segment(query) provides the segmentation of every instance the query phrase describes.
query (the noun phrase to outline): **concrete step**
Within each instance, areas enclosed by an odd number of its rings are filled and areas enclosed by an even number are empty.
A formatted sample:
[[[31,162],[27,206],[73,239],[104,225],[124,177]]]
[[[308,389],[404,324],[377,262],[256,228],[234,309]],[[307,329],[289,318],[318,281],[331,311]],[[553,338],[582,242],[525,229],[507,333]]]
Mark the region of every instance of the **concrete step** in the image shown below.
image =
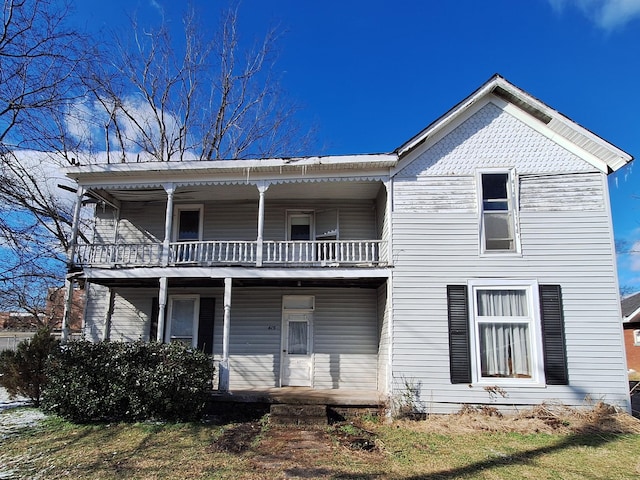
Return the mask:
[[[327,425],[328,421],[326,405],[320,405],[316,404],[306,405],[274,404],[270,408],[270,422],[276,425],[295,425],[302,426],[307,425],[312,426]]]

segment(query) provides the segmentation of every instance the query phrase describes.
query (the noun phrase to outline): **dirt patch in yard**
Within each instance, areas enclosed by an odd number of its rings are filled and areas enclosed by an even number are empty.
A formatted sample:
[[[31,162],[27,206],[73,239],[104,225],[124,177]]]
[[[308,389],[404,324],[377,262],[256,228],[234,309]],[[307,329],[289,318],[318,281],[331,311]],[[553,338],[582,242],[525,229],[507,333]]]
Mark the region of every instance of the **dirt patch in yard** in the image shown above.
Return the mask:
[[[396,425],[403,425],[419,431],[434,433],[457,435],[479,432],[509,432],[525,434],[543,433],[560,434],[640,434],[640,420],[607,404],[600,402],[588,408],[573,408],[558,404],[542,404],[530,409],[513,414],[502,414],[497,409],[486,406],[465,406],[459,413],[448,415],[428,415],[419,421],[403,420],[395,421]]]
[[[241,454],[250,449],[258,436],[262,430],[262,425],[257,422],[248,422],[235,425],[225,430],[221,436],[207,449],[211,453],[224,453]]]
[[[249,460],[252,470],[260,477],[272,477],[284,474],[284,478],[327,478],[336,473],[336,466],[331,463],[338,453],[348,450],[355,455],[365,455],[369,457],[380,454],[377,445],[375,434],[351,423],[342,423],[324,427],[273,426],[263,422],[255,422],[234,425],[223,433],[209,448],[209,452],[214,453],[222,452],[243,455]]]

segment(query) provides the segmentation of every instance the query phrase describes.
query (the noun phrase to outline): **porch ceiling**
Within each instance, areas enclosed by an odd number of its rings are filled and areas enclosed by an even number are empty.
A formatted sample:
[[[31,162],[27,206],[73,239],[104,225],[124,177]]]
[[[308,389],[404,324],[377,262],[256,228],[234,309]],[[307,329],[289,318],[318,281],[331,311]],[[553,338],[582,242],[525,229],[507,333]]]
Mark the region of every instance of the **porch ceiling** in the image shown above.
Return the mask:
[[[375,199],[382,185],[381,181],[327,181],[323,182],[305,182],[274,184],[270,185],[265,195],[266,200],[325,199]],[[175,201],[187,202],[218,201],[224,200],[229,201],[257,200],[259,196],[257,186],[248,184],[240,185],[218,185],[184,186],[177,187],[175,193]],[[100,196],[108,196],[121,201],[166,201],[168,195],[163,188],[141,188],[139,189],[100,189],[95,191]]]

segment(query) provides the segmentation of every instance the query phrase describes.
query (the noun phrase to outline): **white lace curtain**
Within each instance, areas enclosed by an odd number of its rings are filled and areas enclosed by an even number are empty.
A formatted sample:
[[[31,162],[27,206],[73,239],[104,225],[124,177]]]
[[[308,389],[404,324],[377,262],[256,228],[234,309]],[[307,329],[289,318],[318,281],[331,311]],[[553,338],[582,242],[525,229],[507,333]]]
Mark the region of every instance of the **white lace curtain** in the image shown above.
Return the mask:
[[[528,317],[527,294],[525,290],[478,290],[477,294],[479,325],[481,367],[482,377],[515,377],[524,378],[531,377],[531,357],[529,337],[529,320],[519,321],[515,318],[513,322],[508,322],[508,317]],[[482,321],[482,317],[505,318],[501,321]]]
[[[288,354],[297,354],[306,355],[308,347],[308,322],[290,321],[288,325],[289,327],[288,344]]]

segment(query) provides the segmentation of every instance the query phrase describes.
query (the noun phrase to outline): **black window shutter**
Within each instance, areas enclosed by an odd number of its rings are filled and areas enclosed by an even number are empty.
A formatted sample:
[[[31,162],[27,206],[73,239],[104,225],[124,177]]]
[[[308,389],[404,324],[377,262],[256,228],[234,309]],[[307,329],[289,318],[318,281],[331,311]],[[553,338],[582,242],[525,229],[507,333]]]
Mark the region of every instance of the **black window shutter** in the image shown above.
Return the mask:
[[[447,285],[447,292],[449,329],[450,374],[452,383],[471,383],[471,369],[470,346],[468,309],[468,294],[466,285]]]
[[[213,336],[214,322],[215,298],[201,298],[200,301],[199,320],[198,331],[198,349],[209,355],[213,354]]]
[[[157,297],[153,298],[152,297],[151,315],[150,322],[149,341],[157,341],[158,321],[159,310],[158,299]]]
[[[540,299],[544,356],[544,366],[546,381],[548,385],[569,385],[565,339],[562,297],[561,289],[560,285],[539,285],[539,292]]]

